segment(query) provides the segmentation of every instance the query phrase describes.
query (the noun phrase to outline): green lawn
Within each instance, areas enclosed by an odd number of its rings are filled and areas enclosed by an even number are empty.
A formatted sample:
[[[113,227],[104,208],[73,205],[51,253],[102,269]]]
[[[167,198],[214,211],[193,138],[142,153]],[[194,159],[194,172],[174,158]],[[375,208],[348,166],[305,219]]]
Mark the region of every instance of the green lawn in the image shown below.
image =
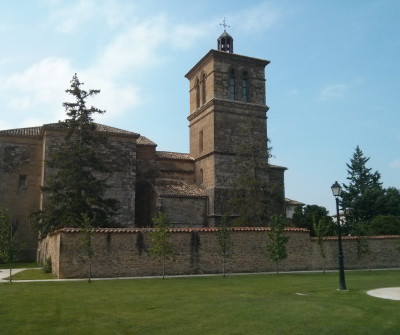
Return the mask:
[[[56,279],[56,276],[51,273],[47,273],[45,272],[41,269],[29,269],[17,273],[12,275],[12,279],[15,280],[37,280],[52,279]]]
[[[13,263],[12,266],[13,269],[28,268],[36,268],[41,266],[36,263]],[[8,269],[9,267],[9,265],[8,264],[0,263],[0,269]]]
[[[121,280],[85,282],[49,282],[0,284],[0,333],[9,334],[199,334],[388,334],[400,334],[400,302],[375,298],[366,295],[366,291],[374,288],[400,286],[400,271],[375,271],[371,272],[346,272],[346,279],[349,292],[338,291],[338,273],[259,275],[205,277],[162,279]]]

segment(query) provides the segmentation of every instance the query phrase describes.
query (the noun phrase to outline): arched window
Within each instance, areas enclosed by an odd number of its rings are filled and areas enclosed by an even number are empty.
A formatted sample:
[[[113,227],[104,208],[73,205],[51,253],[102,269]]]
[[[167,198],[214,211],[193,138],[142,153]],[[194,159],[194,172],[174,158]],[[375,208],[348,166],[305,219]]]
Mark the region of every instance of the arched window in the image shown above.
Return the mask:
[[[232,68],[230,75],[230,98],[231,100],[235,100],[235,73],[233,69]]]
[[[247,72],[245,72],[243,73],[242,82],[242,97],[244,102],[248,102],[248,81]]]
[[[199,108],[200,106],[200,82],[198,78],[196,80],[196,84],[195,88],[196,92],[196,108]]]
[[[203,169],[200,169],[199,172],[199,179],[198,180],[199,184],[202,184],[203,182]]]
[[[206,74],[204,73],[202,74],[201,87],[201,100],[202,104],[205,104],[206,100]]]

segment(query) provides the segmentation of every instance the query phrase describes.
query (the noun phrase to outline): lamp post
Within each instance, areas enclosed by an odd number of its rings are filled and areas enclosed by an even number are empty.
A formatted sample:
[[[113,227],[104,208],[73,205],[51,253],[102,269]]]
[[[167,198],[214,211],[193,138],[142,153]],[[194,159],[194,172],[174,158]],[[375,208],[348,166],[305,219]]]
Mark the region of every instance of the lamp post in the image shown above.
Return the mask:
[[[334,195],[336,200],[337,222],[338,245],[339,270],[339,280],[340,278],[339,286],[339,290],[347,290],[345,282],[344,268],[343,257],[342,245],[341,234],[341,229],[339,211],[339,197],[341,194],[342,189],[339,183],[336,181],[331,187],[333,195]]]

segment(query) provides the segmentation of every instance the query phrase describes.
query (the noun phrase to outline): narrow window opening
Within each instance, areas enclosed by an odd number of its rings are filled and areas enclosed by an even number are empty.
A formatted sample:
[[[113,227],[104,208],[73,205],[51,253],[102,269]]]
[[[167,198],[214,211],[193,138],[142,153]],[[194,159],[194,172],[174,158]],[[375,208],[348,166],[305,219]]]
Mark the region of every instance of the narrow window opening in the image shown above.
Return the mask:
[[[203,182],[203,169],[200,169],[199,174],[199,183],[202,184]]]
[[[202,152],[203,150],[203,131],[202,129],[199,133],[199,152]]]
[[[230,83],[230,98],[231,100],[235,100],[235,75],[234,70],[231,70]]]
[[[199,108],[200,106],[200,83],[198,78],[196,81],[196,108]]]
[[[246,71],[243,75],[242,82],[242,94],[243,100],[244,102],[248,102],[248,83],[247,74]]]
[[[19,178],[18,188],[20,189],[24,189],[27,188],[27,176],[25,175],[20,175]]]
[[[202,97],[201,101],[202,99],[202,104],[205,104],[206,100],[206,76],[204,72],[202,76],[201,89],[202,87],[201,92]]]

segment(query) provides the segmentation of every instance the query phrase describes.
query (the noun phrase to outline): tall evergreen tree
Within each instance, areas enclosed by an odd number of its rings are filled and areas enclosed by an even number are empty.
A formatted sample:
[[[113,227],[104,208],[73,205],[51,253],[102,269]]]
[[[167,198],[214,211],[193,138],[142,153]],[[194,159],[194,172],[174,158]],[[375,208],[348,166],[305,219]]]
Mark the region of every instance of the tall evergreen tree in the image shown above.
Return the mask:
[[[343,189],[341,196],[341,206],[344,210],[346,214],[346,224],[348,233],[353,233],[353,227],[355,222],[368,222],[370,219],[379,214],[378,201],[377,201],[383,194],[382,184],[380,181],[380,174],[378,171],[372,172],[372,169],[367,167],[366,165],[370,158],[369,157],[365,157],[358,145],[350,161],[350,164],[346,164],[348,169],[348,184],[343,184],[344,191]]]
[[[46,185],[42,188],[45,198],[45,206],[43,210],[33,214],[32,219],[34,228],[43,233],[62,227],[81,227],[84,214],[94,226],[108,226],[112,224],[112,217],[118,209],[118,202],[114,199],[105,198],[105,193],[108,187],[106,181],[108,174],[112,172],[107,166],[103,157],[99,155],[98,149],[101,144],[106,144],[106,139],[96,131],[96,125],[93,121],[93,114],[102,114],[106,112],[92,106],[88,108],[86,104],[87,99],[98,94],[101,90],[82,90],[82,84],[75,73],[72,79],[70,88],[65,91],[72,95],[76,101],[63,103],[68,117],[64,122],[60,122],[58,126],[66,131],[65,141],[61,146],[52,150],[49,155],[49,159],[45,163],[51,170]]]

